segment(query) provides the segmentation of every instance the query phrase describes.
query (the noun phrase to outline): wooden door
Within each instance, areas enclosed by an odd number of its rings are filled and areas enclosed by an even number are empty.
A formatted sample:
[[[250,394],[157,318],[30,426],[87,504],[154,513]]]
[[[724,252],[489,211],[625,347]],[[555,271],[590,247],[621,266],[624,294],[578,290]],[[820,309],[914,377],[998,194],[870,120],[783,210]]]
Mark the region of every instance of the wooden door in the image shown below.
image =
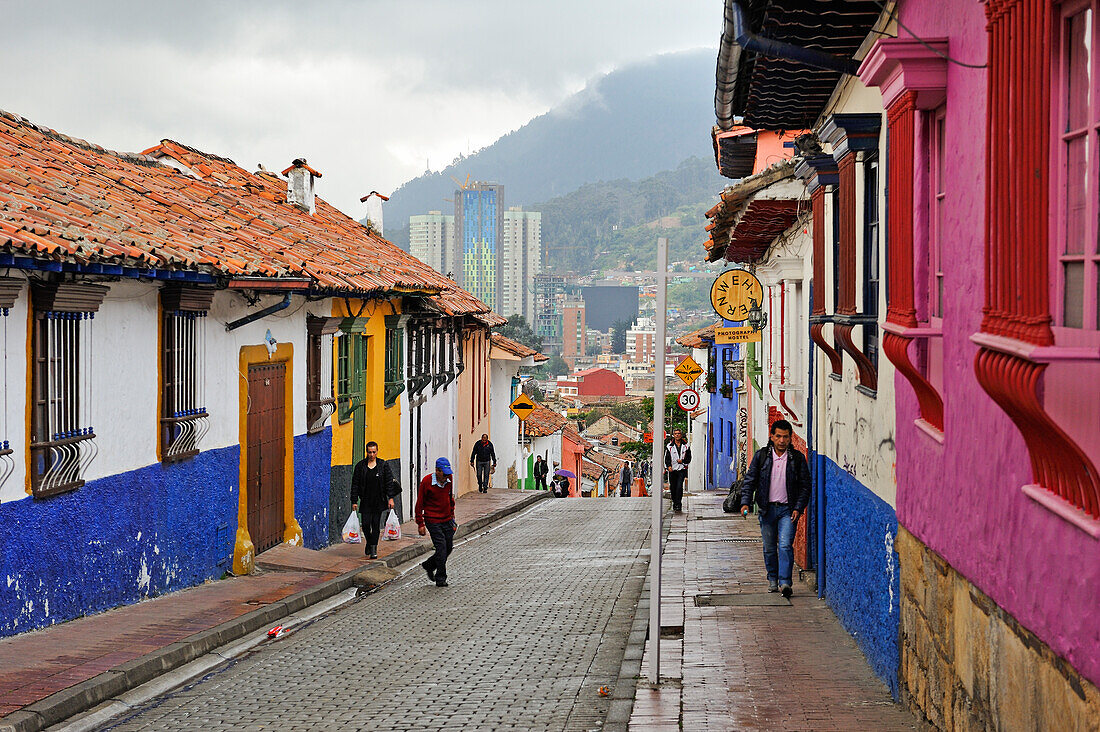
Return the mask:
[[[251,365],[248,373],[247,458],[247,482],[248,530],[257,553],[282,543],[284,530],[284,469],[285,447],[284,441],[285,417],[285,362]]]

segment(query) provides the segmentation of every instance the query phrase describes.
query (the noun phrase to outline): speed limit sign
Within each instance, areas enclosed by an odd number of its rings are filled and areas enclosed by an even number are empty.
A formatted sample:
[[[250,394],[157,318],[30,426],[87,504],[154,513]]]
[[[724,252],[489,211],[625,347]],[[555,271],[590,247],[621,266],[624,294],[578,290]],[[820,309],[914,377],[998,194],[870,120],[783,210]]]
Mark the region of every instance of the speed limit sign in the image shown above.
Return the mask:
[[[691,388],[687,388],[679,392],[677,400],[678,406],[682,409],[689,412],[699,407],[700,399],[698,392]]]

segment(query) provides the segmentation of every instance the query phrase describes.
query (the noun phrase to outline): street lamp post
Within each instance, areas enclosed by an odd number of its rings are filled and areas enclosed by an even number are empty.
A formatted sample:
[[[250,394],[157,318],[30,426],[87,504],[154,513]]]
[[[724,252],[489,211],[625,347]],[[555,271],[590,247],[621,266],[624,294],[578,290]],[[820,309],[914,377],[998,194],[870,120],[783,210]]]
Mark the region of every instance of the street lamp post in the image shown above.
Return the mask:
[[[656,327],[655,340],[654,418],[652,452],[652,473],[654,477],[651,500],[652,512],[650,566],[650,609],[649,638],[650,644],[649,681],[654,684],[659,683],[660,641],[661,570],[664,447],[665,367],[666,359],[665,346],[667,310],[666,295],[668,239],[661,236],[657,241]],[[656,480],[658,469],[662,472],[660,480]]]

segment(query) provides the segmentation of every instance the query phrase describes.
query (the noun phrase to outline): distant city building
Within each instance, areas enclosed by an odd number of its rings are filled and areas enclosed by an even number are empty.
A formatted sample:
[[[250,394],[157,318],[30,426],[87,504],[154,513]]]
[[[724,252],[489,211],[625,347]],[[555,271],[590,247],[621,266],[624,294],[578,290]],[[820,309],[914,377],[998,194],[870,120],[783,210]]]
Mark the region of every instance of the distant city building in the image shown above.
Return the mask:
[[[628,330],[626,336],[626,348],[628,360],[638,363],[651,364],[655,363],[655,350],[654,343],[656,335],[656,325],[653,318],[641,317]]]
[[[458,259],[455,275],[459,285],[497,311],[500,307],[499,295],[501,290],[503,247],[503,185],[475,182],[455,191],[455,214],[454,218],[456,254]]]
[[[562,354],[563,310],[565,278],[560,275],[542,273],[534,276],[534,317],[533,326],[537,335],[542,338],[541,352],[548,355]]]
[[[558,393],[560,397],[579,396],[625,396],[626,392],[625,382],[621,376],[613,371],[602,368],[591,368],[576,372],[567,377],[560,378],[557,383]]]
[[[409,218],[410,236],[410,254],[442,274],[454,273],[457,269],[454,257],[454,216],[441,214],[441,211],[430,211],[425,215],[414,215]]]
[[[588,327],[607,333],[617,321],[634,322],[639,314],[639,288],[635,285],[626,286],[605,284],[585,286],[580,289],[588,315]]]
[[[524,212],[521,207],[512,207],[504,212],[502,243],[503,250],[500,298],[498,312],[505,316],[521,313],[530,325],[535,322],[535,297],[533,278],[541,272],[543,263],[541,232],[541,212]]]
[[[584,301],[579,297],[571,295],[566,298],[562,310],[562,348],[561,355],[568,362],[575,357],[587,355],[587,336],[586,315]]]
[[[586,348],[586,354],[593,355],[610,352],[610,335],[599,331],[590,327],[587,329]],[[588,306],[586,302],[586,314],[588,311]]]

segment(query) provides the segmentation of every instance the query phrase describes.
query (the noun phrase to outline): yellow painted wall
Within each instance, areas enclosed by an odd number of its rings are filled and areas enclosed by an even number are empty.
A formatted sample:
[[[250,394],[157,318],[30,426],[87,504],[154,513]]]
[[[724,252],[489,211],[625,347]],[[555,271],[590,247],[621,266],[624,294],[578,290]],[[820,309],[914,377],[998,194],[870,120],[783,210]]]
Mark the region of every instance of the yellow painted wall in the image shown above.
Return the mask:
[[[456,433],[457,445],[455,495],[478,490],[474,468],[470,466],[470,457],[474,444],[483,433],[490,433],[489,384],[490,363],[488,359],[488,331],[484,329],[466,329],[463,335],[463,360],[465,368],[458,378]],[[498,471],[493,477],[494,488],[507,487],[506,475],[498,464]]]
[[[401,457],[400,420],[400,398],[389,408],[384,408],[385,360],[385,316],[401,313],[401,303],[399,297],[388,300],[333,299],[332,316],[368,318],[365,334],[368,338],[367,346],[366,411],[366,440],[379,442],[380,456],[385,459],[395,459]],[[353,422],[340,423],[335,413],[330,420],[332,427],[332,465],[350,465],[352,460]],[[337,359],[334,338],[333,366],[335,370]]]

